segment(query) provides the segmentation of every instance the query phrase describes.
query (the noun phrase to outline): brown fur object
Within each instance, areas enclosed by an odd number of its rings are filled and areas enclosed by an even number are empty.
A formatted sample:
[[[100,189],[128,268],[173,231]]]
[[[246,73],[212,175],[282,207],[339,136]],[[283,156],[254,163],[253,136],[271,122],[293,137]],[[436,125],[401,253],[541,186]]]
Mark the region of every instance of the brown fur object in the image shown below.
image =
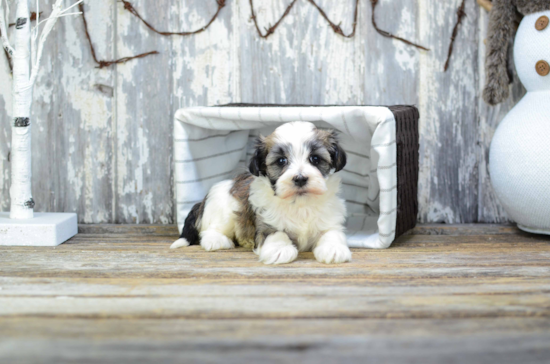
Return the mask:
[[[507,68],[507,57],[509,41],[513,31],[517,11],[523,15],[526,15],[541,11],[550,10],[550,0],[494,0],[492,9],[490,15],[487,47],[486,54],[486,85],[483,92],[483,98],[488,104],[495,105],[505,100],[509,95],[509,86],[510,80]]]
[[[241,210],[236,212],[237,217],[236,221],[235,238],[239,245],[248,248],[253,248],[255,244],[256,228],[256,217],[253,208],[249,202],[249,197],[250,185],[254,179],[253,175],[247,172],[239,175],[234,180],[235,182],[233,186],[230,190],[231,195],[237,199],[240,202]]]

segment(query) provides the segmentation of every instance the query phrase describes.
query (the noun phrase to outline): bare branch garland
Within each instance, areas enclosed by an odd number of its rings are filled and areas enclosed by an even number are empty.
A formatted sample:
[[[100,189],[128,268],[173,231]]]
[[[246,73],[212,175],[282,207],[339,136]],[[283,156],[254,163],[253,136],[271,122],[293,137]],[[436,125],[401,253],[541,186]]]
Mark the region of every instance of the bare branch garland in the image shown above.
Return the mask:
[[[262,33],[257,22],[256,15],[254,9],[253,0],[249,0],[251,9],[251,17],[250,17],[253,21],[257,31],[260,37],[265,39],[275,32],[276,29],[282,21],[289,13],[292,8],[297,1],[298,0],[294,0],[288,5],[283,14],[276,23],[268,28],[265,29],[267,33],[263,34]]]
[[[128,0],[121,0],[125,9],[140,20],[147,28],[156,33],[163,36],[187,36],[197,34],[203,32],[216,20],[222,9],[226,4],[226,0],[216,0],[217,6],[217,10],[207,24],[197,30],[191,31],[180,31],[176,32],[166,31],[161,31],[146,20]],[[86,35],[94,60],[98,64],[98,68],[103,68],[118,63],[124,63],[132,59],[141,58],[158,53],[157,51],[153,51],[111,61],[106,61],[98,59],[88,31],[83,5],[80,9],[85,27]],[[330,20],[324,10],[313,0],[306,0],[316,8],[335,33],[347,38],[351,38],[355,36],[358,14],[359,0],[356,0],[353,18],[352,30],[349,34],[345,34],[340,27],[340,23],[337,24]],[[253,0],[249,0],[251,11],[251,18],[260,37],[265,39],[275,32],[277,28],[289,13],[298,0],[293,0],[287,7],[282,15],[274,25],[270,25],[269,28],[265,28],[265,33],[262,32],[258,24],[254,8]],[[373,12],[372,19],[373,24],[378,33],[386,37],[390,37],[424,50],[429,50],[429,49],[389,33],[378,28],[374,19],[374,13],[376,4],[379,0],[371,0]]]
[[[125,63],[133,59],[141,58],[158,53],[157,51],[152,51],[140,54],[134,56],[124,57],[119,59],[107,61],[108,60],[102,60],[98,59],[97,55],[89,34],[87,20],[86,20],[84,7],[82,3],[79,4],[79,9],[82,14],[82,18],[84,26],[85,34],[88,41],[91,52],[94,62],[98,65],[97,68],[102,68],[110,66],[114,64],[118,64]]]
[[[144,19],[130,1],[126,0],[121,0],[125,10],[129,12],[141,21],[147,28],[156,33],[163,36],[187,36],[197,34],[205,31],[218,17],[221,11],[226,5],[226,0],[215,0],[217,4],[217,10],[208,22],[202,27],[196,30],[190,31],[161,31]],[[94,62],[97,64],[97,68],[104,68],[116,64],[126,63],[131,60],[145,57],[160,53],[157,51],[151,51],[132,56],[125,57],[114,60],[102,60],[98,58],[96,51],[90,36],[83,3],[79,3],[78,5],[83,21],[85,33]],[[322,8],[313,0],[306,0],[316,8],[335,33],[347,38],[351,38],[355,36],[357,23],[359,4],[359,0],[355,0],[355,7],[353,17],[352,30],[349,34],[345,34],[340,25],[333,22]],[[253,22],[258,34],[261,38],[265,39],[272,35],[284,19],[290,12],[298,0],[292,0],[276,23],[265,29],[265,33],[262,33],[257,21],[253,0],[249,0],[251,12],[250,18]],[[379,28],[375,17],[375,13],[379,0],[370,0],[372,9],[371,17],[371,21],[374,28],[379,34],[385,37],[395,39],[404,43],[426,51],[430,51],[430,49],[381,29]],[[445,65],[445,72],[448,68],[458,28],[465,14],[464,9],[465,2],[464,0],[457,12],[458,18],[453,30],[448,56]],[[9,51],[5,46],[4,51],[11,67],[11,61]],[[36,13],[31,13],[30,20],[36,19]],[[484,2],[488,2],[488,0],[477,0]],[[10,27],[16,24],[9,24]]]
[[[124,9],[128,11],[135,16],[140,20],[151,30],[156,33],[160,35],[167,36],[175,35],[184,36],[192,35],[200,33],[206,30],[214,21],[218,16],[221,10],[225,5],[225,0],[216,0],[218,7],[217,11],[206,25],[194,31],[182,31],[178,32],[160,31],[153,26],[149,23],[141,16],[130,2],[125,0],[120,0],[124,5]]]
[[[407,44],[426,51],[430,51],[431,50],[427,48],[412,42],[400,37],[394,35],[386,31],[380,29],[377,24],[375,20],[375,10],[378,3],[378,0],[370,0],[371,2],[372,10],[372,14],[371,21],[372,19],[372,24],[376,31],[381,35],[385,37],[392,38],[398,40]]]
[[[335,33],[347,38],[351,38],[355,35],[357,22],[358,10],[359,4],[359,0],[356,0],[355,4],[355,8],[351,33],[347,35],[343,33],[342,29],[340,27],[341,22],[338,25],[331,21],[326,14],[323,9],[319,6],[312,0],[308,0],[313,6],[317,8],[322,17],[327,21]]]

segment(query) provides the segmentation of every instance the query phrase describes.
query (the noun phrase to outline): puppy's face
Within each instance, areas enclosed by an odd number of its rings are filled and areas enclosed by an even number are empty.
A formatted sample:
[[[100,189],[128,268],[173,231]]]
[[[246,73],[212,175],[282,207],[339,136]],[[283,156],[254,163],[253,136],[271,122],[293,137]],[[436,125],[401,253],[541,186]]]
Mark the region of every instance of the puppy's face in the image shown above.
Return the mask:
[[[251,173],[257,176],[263,176],[268,178],[277,196],[282,199],[287,199],[292,197],[322,195],[327,191],[326,180],[332,171],[336,172],[342,169],[346,163],[346,154],[338,144],[336,131],[330,130],[319,130],[310,122],[293,122],[279,126],[269,137],[260,137],[257,143],[256,150],[249,167]]]

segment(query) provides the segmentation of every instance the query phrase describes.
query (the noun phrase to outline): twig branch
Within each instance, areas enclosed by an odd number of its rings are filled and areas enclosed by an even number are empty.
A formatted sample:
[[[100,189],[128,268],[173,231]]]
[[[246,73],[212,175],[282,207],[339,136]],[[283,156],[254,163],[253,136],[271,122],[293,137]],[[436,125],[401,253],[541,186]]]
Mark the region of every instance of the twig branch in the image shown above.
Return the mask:
[[[453,29],[451,40],[449,47],[447,59],[444,68],[444,72],[446,72],[449,66],[450,61],[453,51],[454,44],[456,36],[457,36],[459,25],[462,23],[463,19],[466,15],[465,10],[464,12],[465,6],[465,0],[462,0],[462,2],[460,6],[457,11],[457,20]]]
[[[266,33],[262,35],[262,33],[257,22],[256,16],[253,3],[253,0],[249,0],[251,9],[251,18],[253,21],[256,29],[260,37],[265,39],[275,32],[276,29],[282,21],[289,13],[292,8],[297,1],[298,0],[294,0],[288,5],[283,14],[275,24],[266,29]]]
[[[4,53],[8,62],[8,65],[11,73],[13,70],[13,66],[12,59],[9,54],[7,50],[6,49],[2,49],[4,50]]]
[[[29,17],[30,21],[34,21],[37,20],[38,16],[36,12],[31,12]],[[11,23],[10,22],[9,27],[13,27],[17,24],[15,23]],[[41,15],[42,13],[43,12],[38,13]]]
[[[31,88],[36,79],[38,72],[45,42],[51,31],[55,25],[59,17],[67,15],[77,15],[81,13],[62,14],[67,10],[77,4],[81,4],[84,0],[80,0],[67,9],[63,10],[61,7],[63,0],[56,0],[53,6],[51,15],[46,20],[42,21],[45,22],[44,28],[40,34],[37,46],[36,44],[38,36],[40,23],[37,23],[31,34],[31,44],[33,49],[31,62],[32,64],[32,68],[29,84]]]
[[[10,43],[8,36],[6,24],[5,12],[4,9],[3,0],[0,0],[0,29],[3,48],[10,59],[13,56],[14,50]]]
[[[314,0],[308,0],[311,4],[317,8],[321,15],[329,24],[335,33],[347,38],[351,38],[355,35],[357,22],[358,10],[359,4],[359,0],[356,0],[355,5],[355,9],[353,19],[352,30],[350,34],[346,35],[342,30],[339,24],[336,24],[329,19],[325,12],[321,7],[317,5]]]
[[[156,33],[160,35],[167,36],[177,35],[182,36],[186,36],[200,33],[206,30],[214,21],[218,16],[221,10],[225,5],[225,0],[216,0],[218,6],[217,10],[208,23],[202,27],[196,30],[192,31],[178,31],[180,32],[160,31],[156,29],[156,28],[144,19],[130,2],[125,0],[121,0],[124,5],[124,9],[128,11],[135,16],[141,21],[151,30]]]
[[[110,66],[114,64],[122,64],[134,59],[141,58],[158,53],[157,51],[153,51],[136,55],[134,56],[124,57],[119,59],[113,60],[102,60],[98,59],[95,49],[91,40],[90,33],[89,35],[87,20],[86,20],[84,7],[81,2],[79,5],[79,10],[81,14],[84,26],[85,33],[91,52],[94,62],[98,65],[97,68],[102,68]]]
[[[8,2],[8,0],[0,0],[0,2],[4,1],[5,3],[5,7],[4,12],[5,10],[5,16],[4,20],[7,24],[9,22],[10,16],[10,10]],[[10,24],[9,26],[11,26]]]
[[[353,18],[352,31],[348,34],[344,33],[339,24],[334,23],[327,15],[323,8],[322,8],[313,0],[308,0],[319,12],[335,33],[347,38],[353,38],[356,32],[359,3],[359,0],[356,0]],[[266,29],[266,33],[262,33],[259,27],[254,7],[253,0],[249,0],[251,11],[251,18],[260,37],[265,39],[275,32],[276,29],[287,15],[295,4],[297,0],[293,0],[287,7],[282,15],[275,24]],[[372,23],[376,31],[383,36],[395,39],[424,50],[429,51],[429,49],[400,37],[394,35],[379,28],[375,20],[375,10],[378,0],[371,0],[372,8]]]
[[[341,28],[339,24],[334,23],[328,16],[324,10],[313,0],[308,0],[319,12],[324,19],[329,25],[335,33],[340,35],[346,38],[351,38],[355,36],[356,30],[357,20],[358,14],[359,0],[356,0],[354,13],[353,18],[352,30],[349,34],[345,34]],[[275,32],[277,28],[283,20],[289,13],[297,1],[298,0],[293,0],[287,7],[282,15],[277,21],[274,25],[270,25],[270,27],[265,29],[265,34],[261,31],[258,24],[253,2],[253,0],[249,0],[250,5],[251,9],[251,18],[260,37],[265,39]]]
[[[7,20],[7,17],[9,13],[9,8],[6,0],[6,8],[5,12],[3,6],[4,0],[0,0],[0,35],[2,42],[2,47],[6,56],[10,70],[13,71],[13,67],[12,58],[14,50],[9,41],[6,24]]]
[[[4,29],[5,25],[6,23],[7,25],[8,9],[6,5],[6,7],[6,11],[3,17],[1,13],[3,9],[0,9],[0,24],[4,19],[4,23],[0,25],[0,35],[3,40],[3,34],[8,34],[6,29]],[[10,70],[11,71],[13,71],[13,60],[12,62],[13,47],[11,54],[9,51],[5,46],[3,46],[4,52],[7,59]],[[31,12],[30,15],[30,20],[32,21],[36,20],[38,16],[36,12]],[[15,26],[15,23],[10,23],[7,27],[11,27]],[[0,0],[0,8],[2,8],[2,4],[1,3],[5,0]],[[6,0],[6,4],[7,6],[7,0]]]
[[[378,3],[378,0],[371,0],[372,10],[372,18],[371,18],[373,26],[377,32],[381,35],[385,37],[392,38],[398,40],[407,44],[423,50],[430,51],[430,49],[397,36],[390,33],[379,28],[376,22],[375,17],[375,10]]]

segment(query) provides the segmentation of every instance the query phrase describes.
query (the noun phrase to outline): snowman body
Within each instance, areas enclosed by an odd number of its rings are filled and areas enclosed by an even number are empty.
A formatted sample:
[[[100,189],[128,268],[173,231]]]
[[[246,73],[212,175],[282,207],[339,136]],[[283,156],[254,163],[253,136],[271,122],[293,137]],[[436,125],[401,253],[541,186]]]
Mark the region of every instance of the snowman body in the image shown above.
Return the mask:
[[[550,11],[542,11],[525,16],[520,25],[515,39],[514,50],[514,59],[518,75],[527,92],[523,99],[514,107],[499,125],[493,138],[490,151],[490,174],[493,187],[506,212],[518,225],[521,230],[538,233],[550,234],[550,74],[544,75],[546,66],[550,63],[550,25],[541,30],[536,25],[544,15],[550,19]]]

